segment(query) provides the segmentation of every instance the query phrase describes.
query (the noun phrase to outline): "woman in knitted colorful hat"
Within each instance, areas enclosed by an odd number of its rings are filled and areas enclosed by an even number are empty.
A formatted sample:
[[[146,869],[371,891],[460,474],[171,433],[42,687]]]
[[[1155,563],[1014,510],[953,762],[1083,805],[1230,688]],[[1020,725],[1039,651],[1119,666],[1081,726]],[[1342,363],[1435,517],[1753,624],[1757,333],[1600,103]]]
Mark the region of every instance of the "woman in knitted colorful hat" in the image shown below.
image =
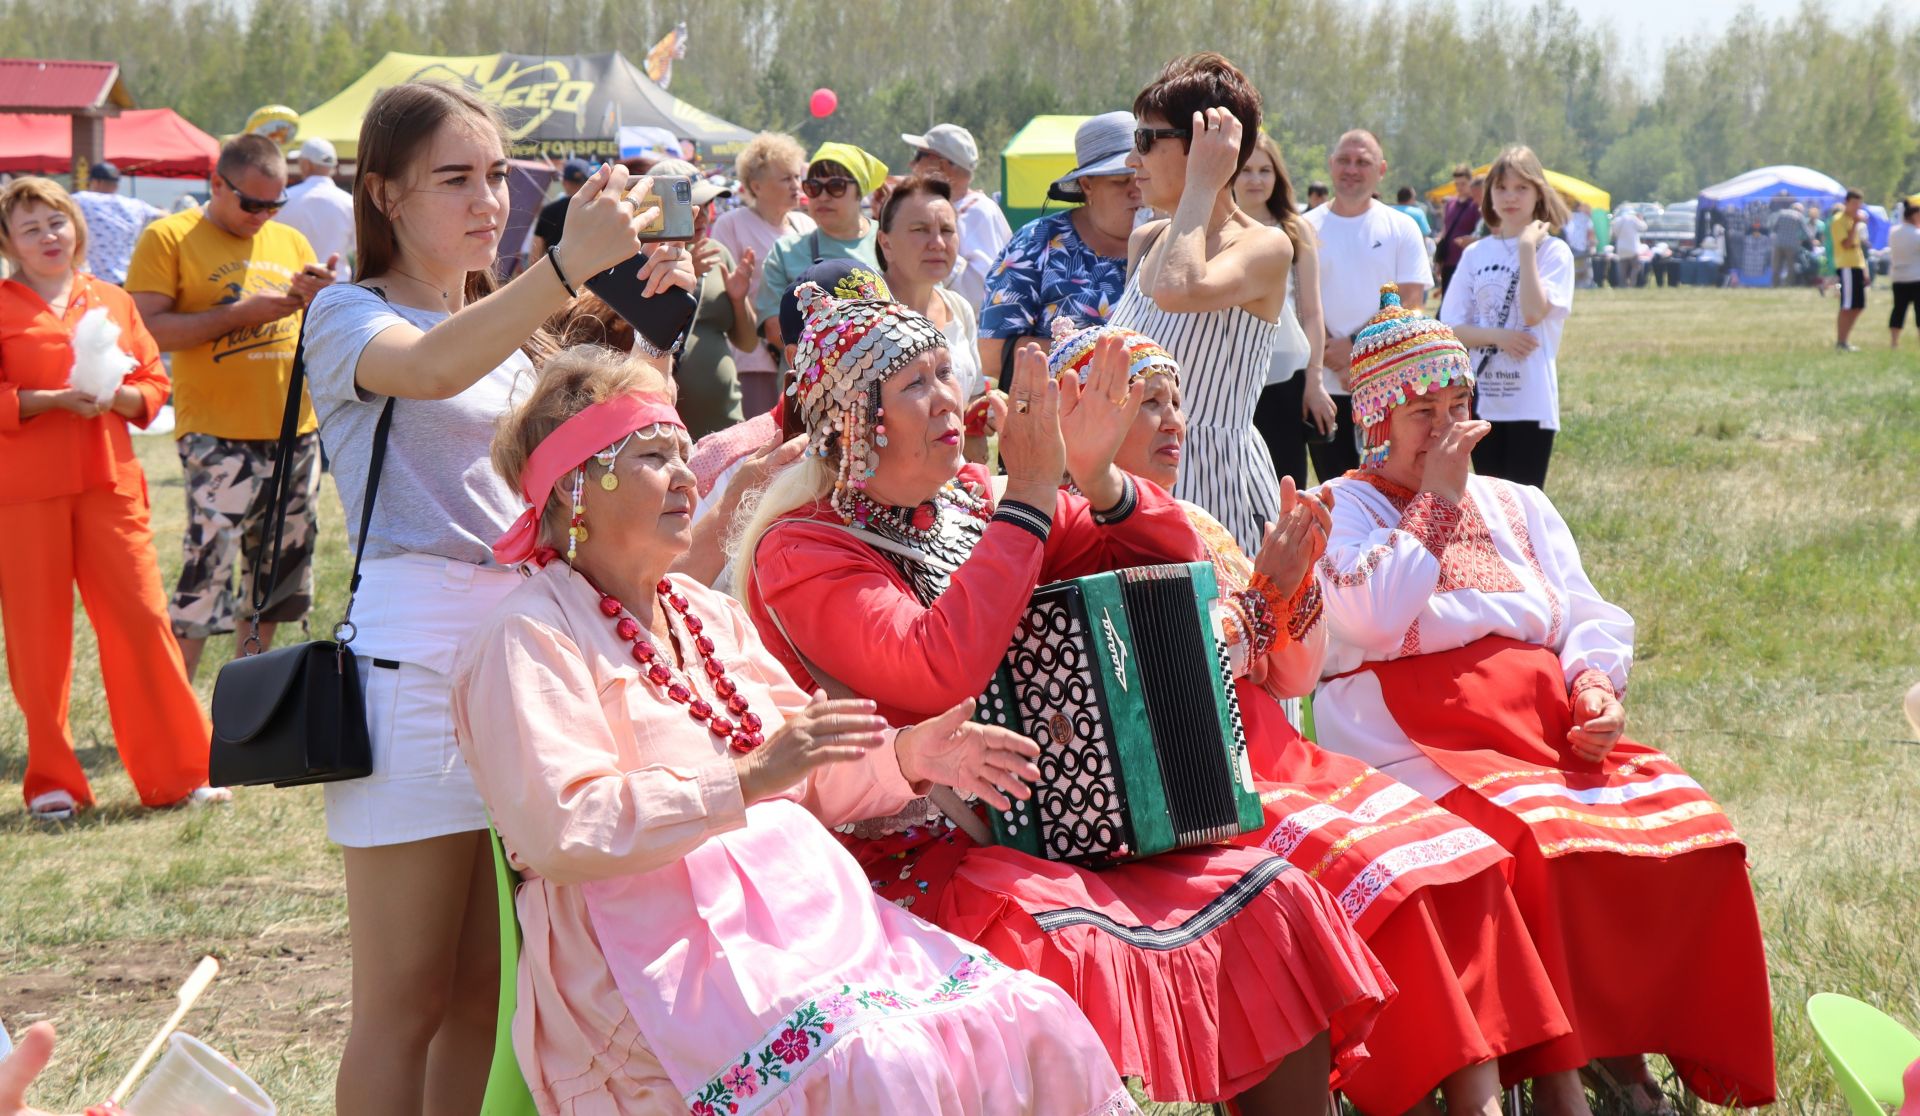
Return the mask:
[[[1364,445],[1364,467],[1327,485],[1336,495],[1331,538],[1318,569],[1330,638],[1314,709],[1319,742],[1395,777],[1492,835],[1515,857],[1512,888],[1573,1027],[1573,1034],[1502,1060],[1503,1074],[1534,1077],[1535,1112],[1584,1115],[1587,1106],[1574,1071],[1593,1060],[1622,1085],[1636,1111],[1661,1111],[1666,1103],[1639,1053],[1669,1056],[1686,1086],[1713,1104],[1764,1105],[1776,1095],[1767,971],[1743,845],[1721,808],[1671,758],[1624,737],[1623,695],[1633,655],[1633,620],[1592,586],[1567,523],[1539,489],[1469,473],[1469,457],[1489,425],[1469,418],[1475,379],[1469,355],[1445,324],[1404,310],[1386,287],[1381,309],[1354,342],[1353,402]]]
[[[865,703],[797,689],[734,601],[669,568],[691,543],[695,489],[684,422],[669,402],[662,366],[580,346],[555,356],[494,438],[493,464],[526,508],[495,546],[496,557],[531,571],[464,640],[450,699],[459,746],[521,882],[516,905],[524,934],[514,1046],[541,1113],[643,1114],[981,1112],[1066,1116],[1134,1111],[1099,1041],[1063,991],[883,902],[824,826],[899,808],[929,781],[959,780],[1001,806],[1025,794],[1037,748],[1009,731],[966,722],[971,703],[894,731]]]
[[[1568,1023],[1506,881],[1511,857],[1487,835],[1389,776],[1305,740],[1286,718],[1281,701],[1309,693],[1318,679],[1327,644],[1320,589],[1312,571],[1326,544],[1333,493],[1299,494],[1282,478],[1282,518],[1267,529],[1261,548],[1250,558],[1219,522],[1195,504],[1180,502],[1204,540],[1223,594],[1215,618],[1234,665],[1237,699],[1267,824],[1239,841],[1278,852],[1333,893],[1399,989],[1366,1040],[1372,1056],[1341,1085],[1346,1099],[1367,1116],[1430,1111],[1433,1092],[1445,1097],[1447,1113],[1499,1116],[1500,1057],[1569,1033]],[[1129,473],[1169,489],[1178,479],[1187,431],[1177,371],[1170,363],[1149,369],[1145,400],[1115,462]],[[1150,338],[1119,330],[1134,355],[1159,351]],[[1105,328],[1082,331],[1055,349],[1087,349]],[[1084,376],[1083,359],[1068,367]]]
[[[1133,358],[1115,341],[1093,348],[1087,380],[1051,377],[1039,345],[1020,349],[1001,444],[1009,475],[996,479],[961,456],[962,404],[942,335],[925,318],[891,302],[833,300],[816,290],[807,296],[795,396],[811,437],[811,454],[771,484],[740,545],[734,576],[768,645],[797,680],[873,699],[889,722],[903,725],[981,693],[1005,654],[1038,584],[1124,566],[1202,560],[1206,551],[1179,506],[1154,484],[1133,480],[1112,463],[1143,396],[1145,371],[1165,354]],[[1348,1071],[1391,985],[1327,893],[1267,851],[1215,846],[1188,848],[1097,872],[974,841],[926,802],[855,826],[848,842],[884,897],[1065,987],[1084,1010],[1124,1075],[1140,1077],[1154,1100],[1238,1101],[1243,1113],[1321,1110],[1332,1068]]]

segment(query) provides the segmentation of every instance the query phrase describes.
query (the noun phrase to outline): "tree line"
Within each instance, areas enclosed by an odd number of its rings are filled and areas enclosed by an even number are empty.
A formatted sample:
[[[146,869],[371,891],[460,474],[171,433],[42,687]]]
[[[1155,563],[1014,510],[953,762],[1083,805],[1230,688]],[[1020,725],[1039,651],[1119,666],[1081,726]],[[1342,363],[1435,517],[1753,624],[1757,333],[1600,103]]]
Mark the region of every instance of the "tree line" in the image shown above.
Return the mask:
[[[1439,184],[1456,161],[1484,162],[1510,141],[1530,143],[1548,166],[1605,187],[1618,199],[1676,200],[1755,166],[1797,162],[1823,171],[1881,201],[1920,189],[1920,17],[1890,6],[1843,24],[1810,0],[1792,17],[1767,19],[1748,9],[1714,32],[1690,35],[1658,54],[1628,39],[1620,27],[1559,0],[1523,6],[1492,0],[1464,12],[1451,0],[1392,0],[1364,6],[1329,0],[868,0],[840,5],[801,0],[347,0],[0,0],[0,40],[14,56],[115,59],[140,106],[168,106],[216,136],[236,131],[256,106],[279,102],[304,111],[335,95],[389,50],[429,54],[624,52],[635,61],[679,19],[691,28],[687,56],[674,66],[672,92],[744,127],[789,130],[809,143],[831,138],[857,142],[898,167],[908,155],[897,137],[946,119],[970,127],[983,148],[982,185],[999,182],[998,150],[1031,115],[1123,109],[1168,58],[1191,50],[1217,49],[1243,66],[1264,93],[1267,124],[1287,155],[1298,188],[1324,173],[1326,149],[1343,129],[1366,126],[1382,138],[1390,165],[1387,186]],[[836,90],[840,109],[824,121],[808,116],[807,95],[818,86]]]

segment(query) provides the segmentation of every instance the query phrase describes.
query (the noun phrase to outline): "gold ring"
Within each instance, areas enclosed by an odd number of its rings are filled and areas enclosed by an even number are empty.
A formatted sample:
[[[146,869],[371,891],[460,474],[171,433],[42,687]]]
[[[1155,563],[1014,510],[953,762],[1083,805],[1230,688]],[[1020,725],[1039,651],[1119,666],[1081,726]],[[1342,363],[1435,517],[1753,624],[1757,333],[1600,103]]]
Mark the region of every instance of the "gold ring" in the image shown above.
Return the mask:
[[[1124,407],[1128,394],[1124,391],[1108,400],[1117,408]]]
[[[1014,404],[1014,409],[1016,413],[1023,414],[1029,413],[1030,405],[1028,401],[1024,399],[1019,399]]]

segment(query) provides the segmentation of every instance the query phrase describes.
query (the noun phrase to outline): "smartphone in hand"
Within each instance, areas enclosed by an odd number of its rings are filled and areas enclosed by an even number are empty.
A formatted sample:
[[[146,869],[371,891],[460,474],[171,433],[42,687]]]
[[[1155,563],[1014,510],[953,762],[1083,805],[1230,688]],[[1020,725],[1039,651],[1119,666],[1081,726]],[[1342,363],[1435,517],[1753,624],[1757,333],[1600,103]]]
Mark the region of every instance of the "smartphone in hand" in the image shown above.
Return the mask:
[[[691,200],[691,179],[683,175],[663,175],[651,179],[651,194],[639,203],[643,207],[649,204],[657,205],[661,211],[657,217],[640,231],[639,239],[644,242],[691,241],[694,236],[693,206]]]
[[[676,350],[691,324],[699,302],[693,294],[677,286],[669,287],[650,297],[644,295],[644,285],[638,277],[639,270],[648,258],[647,253],[641,252],[614,266],[587,279],[584,286],[605,302],[655,348],[667,351]]]

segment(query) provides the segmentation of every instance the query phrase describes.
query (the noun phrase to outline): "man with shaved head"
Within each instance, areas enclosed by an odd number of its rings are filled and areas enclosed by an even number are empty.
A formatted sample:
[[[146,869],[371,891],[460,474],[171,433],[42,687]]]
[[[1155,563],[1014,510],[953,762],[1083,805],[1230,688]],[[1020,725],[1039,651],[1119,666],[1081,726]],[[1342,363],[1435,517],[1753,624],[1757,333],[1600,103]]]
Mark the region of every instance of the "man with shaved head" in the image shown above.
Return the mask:
[[[1315,474],[1323,483],[1360,465],[1348,388],[1353,337],[1379,308],[1379,290],[1383,284],[1398,284],[1402,306],[1420,310],[1432,277],[1420,228],[1411,218],[1374,198],[1388,167],[1379,139],[1366,130],[1352,130],[1339,137],[1328,159],[1333,191],[1332,201],[1305,214],[1319,242],[1320,287],[1326,333],[1324,384],[1335,400],[1338,423],[1332,443],[1309,445]]]

